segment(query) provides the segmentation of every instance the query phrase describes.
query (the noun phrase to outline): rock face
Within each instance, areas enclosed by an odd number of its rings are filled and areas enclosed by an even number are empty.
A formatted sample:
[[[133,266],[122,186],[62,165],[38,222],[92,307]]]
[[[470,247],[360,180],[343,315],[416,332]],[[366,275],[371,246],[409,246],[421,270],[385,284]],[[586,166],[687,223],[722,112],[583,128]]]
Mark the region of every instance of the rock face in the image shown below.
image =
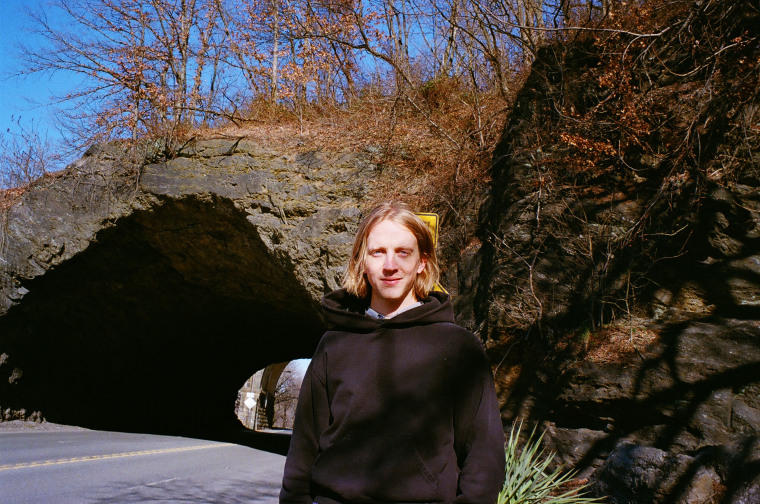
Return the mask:
[[[757,442],[725,446],[718,449],[707,449],[695,456],[669,453],[654,447],[634,445],[625,443],[618,445],[594,475],[591,486],[597,494],[609,496],[608,501],[614,504],[651,502],[671,502],[681,504],[695,504],[709,502],[729,502],[737,504],[749,504],[757,502],[760,497],[760,480],[755,469],[760,459],[760,452]]]
[[[609,495],[612,503],[645,502],[705,502],[712,498],[717,502],[747,503],[744,487],[757,489],[760,484],[758,438],[760,426],[760,329],[757,322],[725,319],[681,323],[665,328],[658,342],[643,351],[639,359],[614,363],[585,362],[567,366],[552,391],[542,396],[549,410],[545,413],[554,449],[560,452],[562,461],[575,467],[598,468],[591,477],[599,495]]]
[[[470,318],[488,344],[496,370],[504,423],[521,420],[547,429],[546,444],[565,462],[592,479],[594,491],[616,504],[709,502],[742,503],[757,502],[760,476],[757,442],[760,436],[760,180],[758,169],[760,135],[741,124],[757,124],[759,46],[755,38],[734,56],[716,63],[717,73],[681,72],[680,78],[669,71],[677,64],[692,65],[681,43],[662,36],[663,51],[657,53],[667,70],[650,59],[659,42],[625,62],[626,45],[602,50],[597,39],[542,50],[518,98],[495,156],[491,193],[481,213],[479,271]],[[695,2],[682,18],[668,20],[676,33],[705,33],[705,26],[729,40],[745,30],[756,34],[757,10],[747,2],[707,2]],[[737,61],[755,61],[747,75]],[[634,141],[630,134],[633,116],[639,120]],[[724,168],[732,177],[717,177]]]
[[[360,216],[359,203],[374,166],[363,156],[320,153],[282,154],[245,141],[209,140],[186,145],[173,160],[133,169],[117,146],[96,146],[60,176],[39,181],[7,213],[0,236],[0,332],[1,374],[14,378],[0,395],[0,405],[8,418],[40,410],[50,420],[87,425],[155,429],[219,425],[234,418],[233,406],[238,389],[253,372],[269,363],[309,356],[324,328],[319,309],[321,294],[337,287],[347,251]]]

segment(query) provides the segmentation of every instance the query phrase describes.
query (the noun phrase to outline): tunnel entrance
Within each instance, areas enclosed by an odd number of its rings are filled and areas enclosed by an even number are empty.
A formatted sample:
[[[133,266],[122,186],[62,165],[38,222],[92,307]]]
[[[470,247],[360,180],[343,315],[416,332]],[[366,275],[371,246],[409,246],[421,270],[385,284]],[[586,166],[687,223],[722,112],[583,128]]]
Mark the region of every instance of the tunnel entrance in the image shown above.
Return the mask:
[[[271,363],[311,356],[324,327],[317,304],[282,258],[272,256],[245,213],[223,198],[192,196],[181,200],[167,199],[151,209],[136,212],[97,234],[97,239],[82,253],[22,286],[29,292],[0,319],[3,349],[22,374],[20,385],[27,407],[37,409],[50,421],[99,428],[180,433],[240,426],[233,410],[240,386],[254,371]]]

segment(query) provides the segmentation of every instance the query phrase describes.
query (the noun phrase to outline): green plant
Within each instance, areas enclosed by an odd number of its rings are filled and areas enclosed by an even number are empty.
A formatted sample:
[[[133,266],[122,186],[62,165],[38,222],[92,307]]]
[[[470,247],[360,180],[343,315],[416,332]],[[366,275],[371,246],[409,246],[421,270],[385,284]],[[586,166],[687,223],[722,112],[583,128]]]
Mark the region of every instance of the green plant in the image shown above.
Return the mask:
[[[552,472],[547,471],[555,455],[552,451],[544,458],[544,450],[540,448],[543,434],[534,440],[535,429],[531,434],[522,450],[518,449],[519,436],[522,425],[519,424],[511,430],[509,439],[505,447],[506,469],[506,479],[498,498],[497,504],[562,504],[595,503],[603,502],[600,498],[586,497],[586,483],[575,484],[573,471],[563,473],[563,467],[559,467]]]

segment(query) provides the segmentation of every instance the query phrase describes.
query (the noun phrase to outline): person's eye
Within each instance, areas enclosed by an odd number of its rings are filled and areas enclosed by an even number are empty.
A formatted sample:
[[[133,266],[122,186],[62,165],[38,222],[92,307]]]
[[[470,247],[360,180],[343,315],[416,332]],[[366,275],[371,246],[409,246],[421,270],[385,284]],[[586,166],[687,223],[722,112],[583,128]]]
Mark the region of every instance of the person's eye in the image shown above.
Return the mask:
[[[408,257],[410,254],[410,252],[405,250],[399,251],[399,256],[404,257]]]

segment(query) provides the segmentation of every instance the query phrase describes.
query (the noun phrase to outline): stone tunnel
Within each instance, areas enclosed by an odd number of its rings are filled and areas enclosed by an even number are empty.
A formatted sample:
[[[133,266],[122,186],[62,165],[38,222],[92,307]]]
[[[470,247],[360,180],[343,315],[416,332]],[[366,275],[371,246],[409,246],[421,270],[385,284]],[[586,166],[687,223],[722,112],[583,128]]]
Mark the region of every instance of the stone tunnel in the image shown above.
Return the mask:
[[[0,396],[0,408],[40,412],[49,421],[107,429],[179,432],[222,429],[239,425],[233,409],[239,388],[255,371],[273,363],[310,356],[325,328],[318,305],[322,294],[337,287],[359,213],[368,164],[360,158],[316,153],[282,155],[249,143],[218,140],[195,144],[172,161],[146,165],[137,170],[114,147],[98,146],[57,177],[49,177],[30,188],[5,214],[0,253],[0,354],[4,354],[0,378],[12,377]]]

